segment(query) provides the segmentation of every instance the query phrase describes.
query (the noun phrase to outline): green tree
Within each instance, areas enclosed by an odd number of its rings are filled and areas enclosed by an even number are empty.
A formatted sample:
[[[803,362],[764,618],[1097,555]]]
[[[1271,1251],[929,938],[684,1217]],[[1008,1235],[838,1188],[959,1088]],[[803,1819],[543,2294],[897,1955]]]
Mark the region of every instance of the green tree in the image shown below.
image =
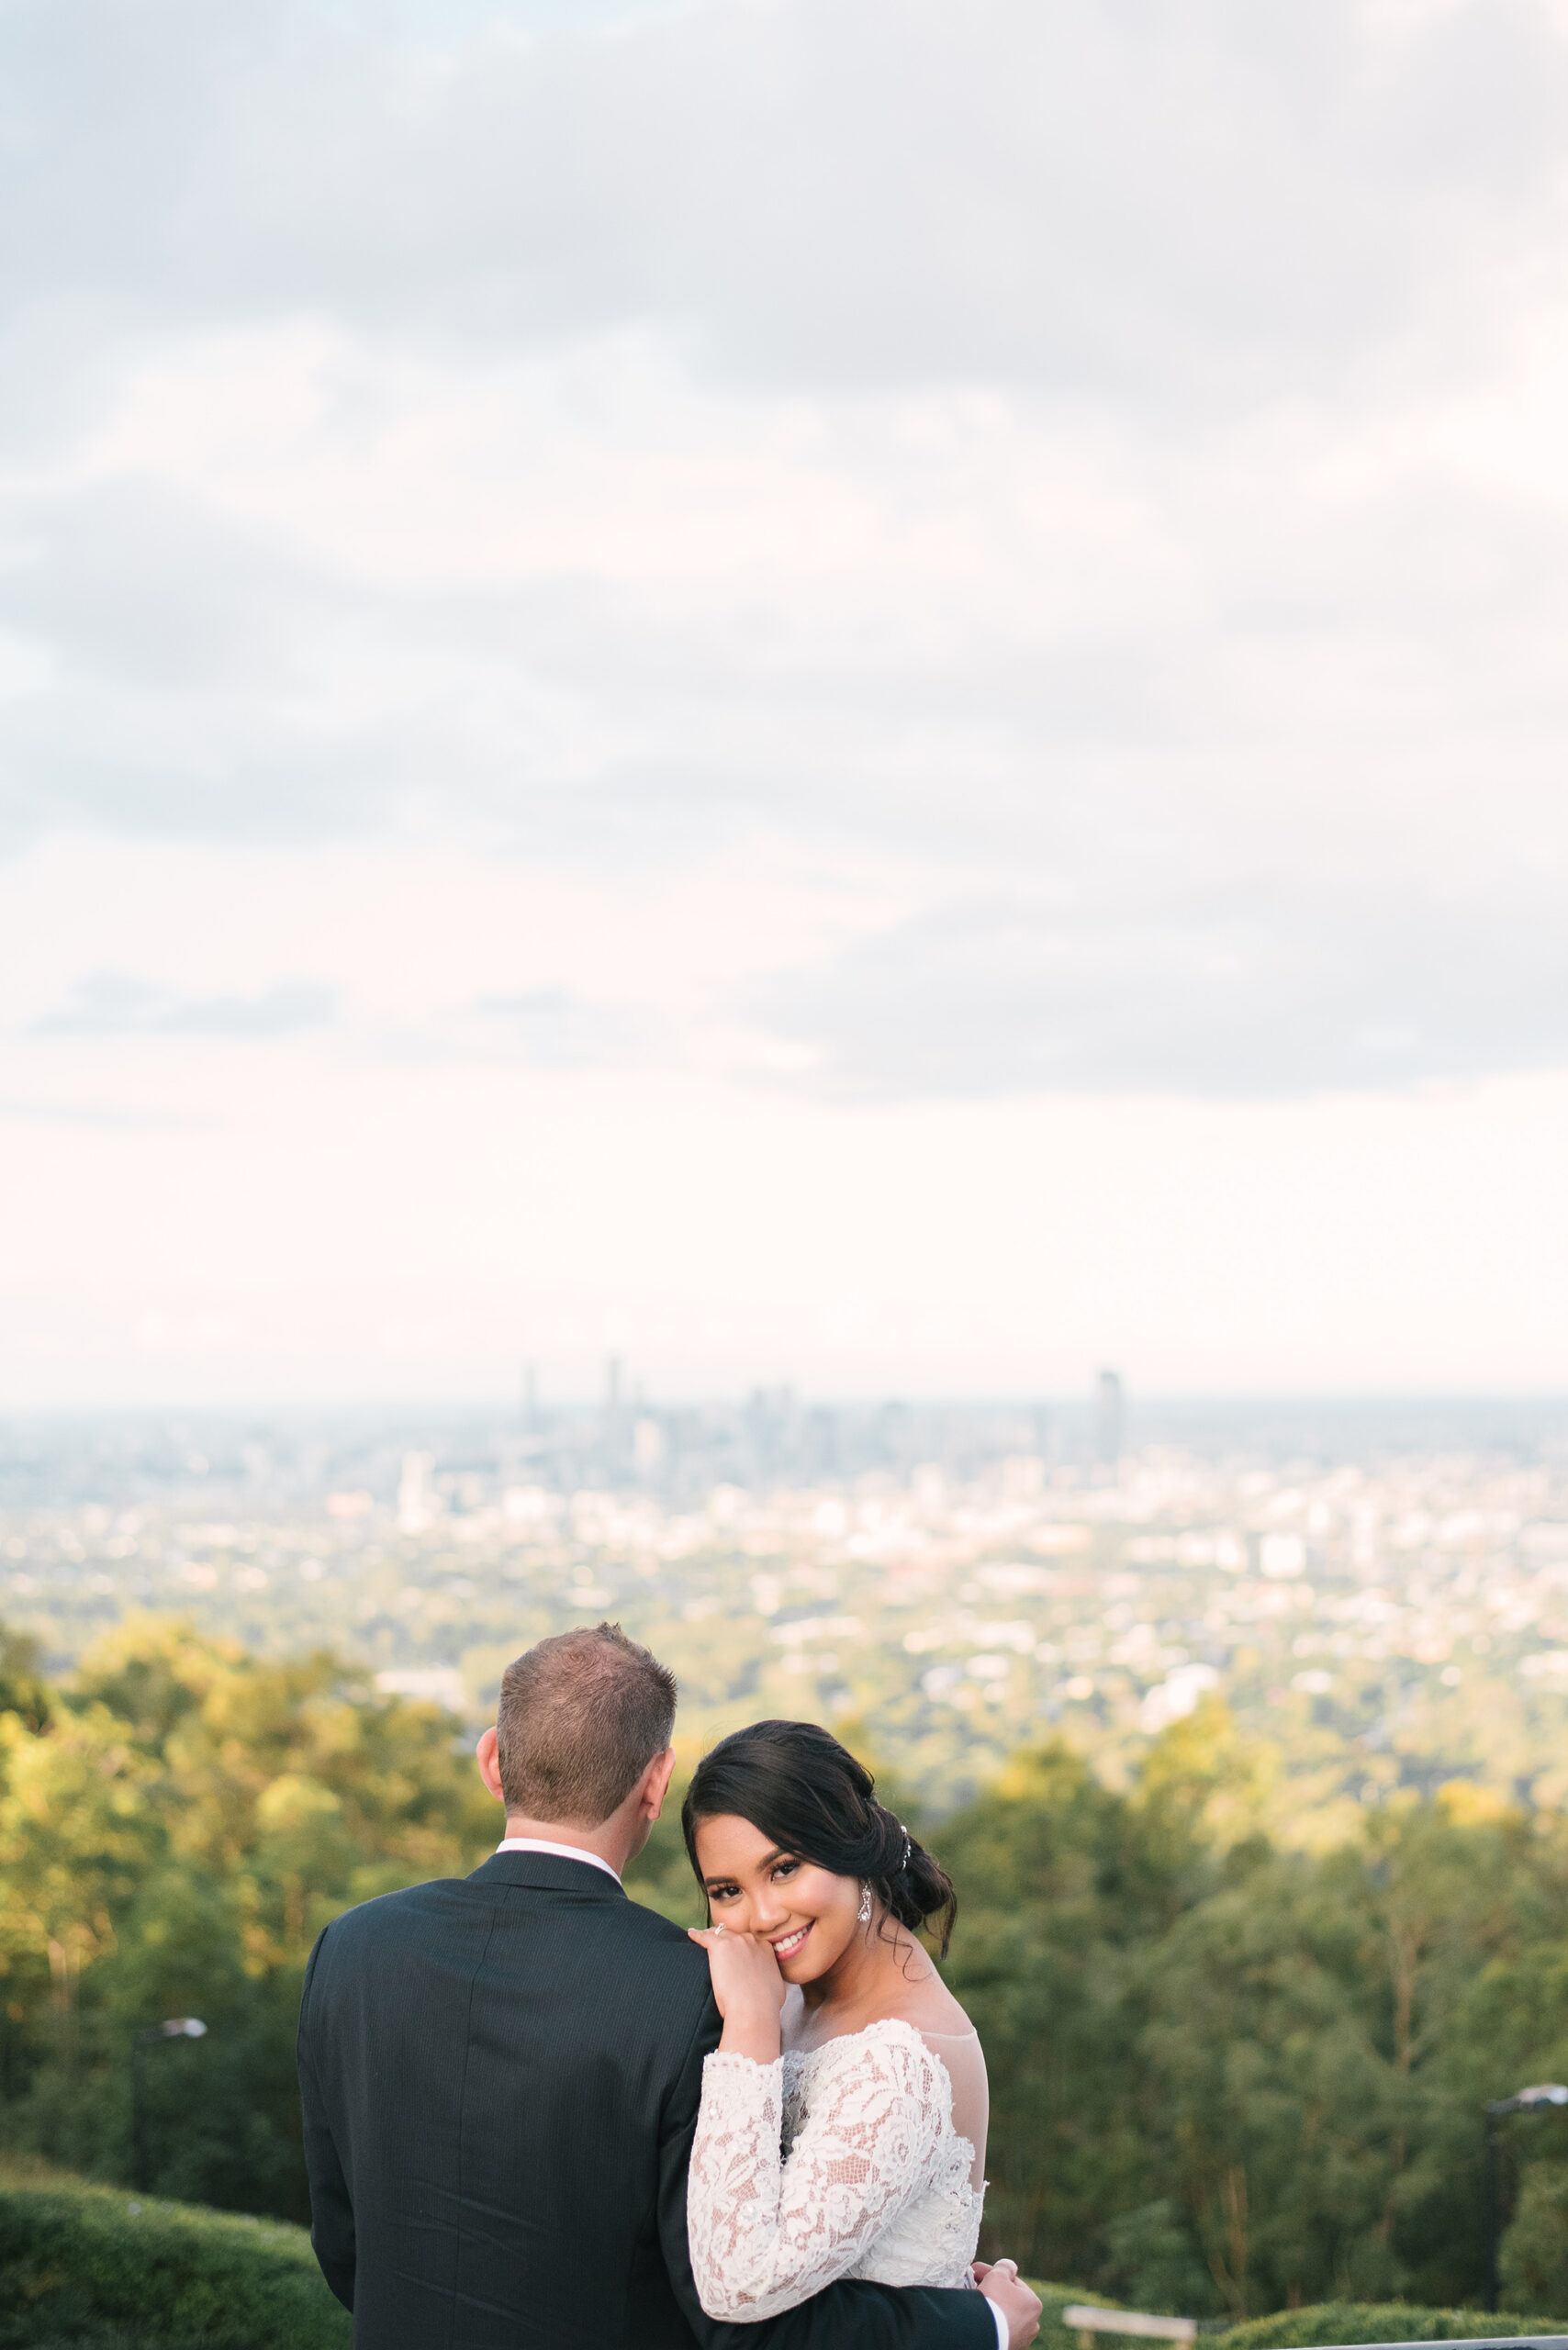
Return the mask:
[[[27,1729],[36,1733],[46,1725],[50,1709],[50,1692],[42,1675],[37,1642],[0,1623],[0,1714],[16,1713]]]
[[[1485,2099],[1568,2067],[1568,1849],[1556,1816],[1515,1814],[1462,1787],[1370,1813],[1356,1839],[1324,1854],[1275,1852],[1257,1826],[1270,1800],[1269,1771],[1212,1705],[1166,1732],[1125,1795],[1112,1794],[1064,1747],[1024,1756],[936,1841],[958,1880],[963,1907],[950,1977],[981,2029],[993,2089],[986,2239],[1043,2274],[1241,2316],[1308,2300],[1405,2296],[1447,2305],[1478,2298],[1485,2278],[1480,2119]],[[1519,2257],[1546,2276],[1558,2206],[1551,2183],[1529,2184],[1554,2143],[1520,2127]]]
[[[6,2134],[94,2175],[125,2177],[129,2160],[129,2052],[136,2029],[170,2013],[198,2013],[210,2027],[207,2040],[154,2044],[145,2066],[147,2118],[158,2186],[199,2200],[298,2215],[305,2207],[292,2047],[302,1966],[319,1927],[351,1904],[420,1878],[466,1872],[494,1841],[497,1817],[450,1718],[434,1707],[377,1695],[361,1672],[325,1653],[277,1662],[151,1617],[122,1626],[84,1660],[75,1681],[27,1719],[16,1709],[0,1716],[0,1966],[4,1966]]]

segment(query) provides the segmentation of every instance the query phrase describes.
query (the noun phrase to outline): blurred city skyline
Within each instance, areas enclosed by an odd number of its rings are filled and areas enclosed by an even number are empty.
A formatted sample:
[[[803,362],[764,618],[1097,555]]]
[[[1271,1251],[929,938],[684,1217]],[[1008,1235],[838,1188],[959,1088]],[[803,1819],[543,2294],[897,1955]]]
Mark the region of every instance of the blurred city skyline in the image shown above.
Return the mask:
[[[1096,1493],[1112,1511],[1125,1472],[1164,1478],[1177,1463],[1240,1478],[1457,1476],[1544,1469],[1560,1477],[1568,1460],[1568,1397],[1130,1395],[1118,1371],[1103,1368],[1075,1394],[846,1398],[763,1383],[726,1396],[661,1393],[618,1357],[603,1364],[598,1393],[551,1390],[530,1363],[511,1397],[382,1404],[38,1411],[0,1413],[0,1510],[96,1505],[130,1508],[153,1497],[208,1514],[214,1506],[417,1519],[421,1531],[447,1515],[498,1505],[519,1484],[598,1504],[610,1494],[661,1495],[672,1505],[711,1508],[715,1494],[850,1493],[992,1485],[1019,1498],[1051,1491]]]
[[[439,1402],[511,1393],[522,1358],[584,1396],[616,1353],[667,1396],[736,1393],[762,1379],[835,1397],[1073,1394],[1107,1361],[1141,1394],[1528,1394],[1568,1392],[1568,796],[1562,790],[1568,492],[1561,425],[1568,336],[1568,21],[1558,0],[1325,0],[1320,7],[1002,0],[23,0],[0,20],[7,101],[0,330],[0,1408]]]
[[[1059,1730],[1114,1782],[1154,1734],[1213,1694],[1280,1758],[1274,1821],[1292,1839],[1345,1833],[1357,1807],[1469,1780],[1521,1802],[1560,1806],[1568,1786],[1562,1724],[1568,1670],[1568,1402],[1208,1403],[1127,1396],[1113,1372],[1079,1395],[1047,1402],[842,1404],[774,1389],[699,1404],[652,1402],[620,1371],[590,1404],[519,1398],[510,1410],[0,1416],[0,1595],[8,1626],[35,1641],[56,1673],[148,1610],[272,1656],[335,1650],[384,1691],[436,1702],[473,1723],[489,1718],[500,1669],[528,1641],[611,1613],[678,1673],[687,1738],[706,1738],[769,1711],[865,1723],[878,1753],[951,1810],[1025,1744]]]

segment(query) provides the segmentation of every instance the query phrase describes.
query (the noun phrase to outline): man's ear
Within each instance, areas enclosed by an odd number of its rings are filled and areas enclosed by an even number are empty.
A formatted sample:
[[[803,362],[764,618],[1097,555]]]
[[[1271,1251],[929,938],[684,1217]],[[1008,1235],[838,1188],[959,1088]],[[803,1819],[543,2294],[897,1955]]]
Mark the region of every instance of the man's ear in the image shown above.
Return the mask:
[[[641,1812],[650,1822],[656,1821],[660,1815],[675,1764],[675,1751],[672,1746],[655,1759],[644,1776]]]
[[[477,1742],[476,1751],[480,1774],[487,1790],[497,1800],[504,1803],[505,1799],[498,1768],[497,1729],[492,1726],[482,1733]]]

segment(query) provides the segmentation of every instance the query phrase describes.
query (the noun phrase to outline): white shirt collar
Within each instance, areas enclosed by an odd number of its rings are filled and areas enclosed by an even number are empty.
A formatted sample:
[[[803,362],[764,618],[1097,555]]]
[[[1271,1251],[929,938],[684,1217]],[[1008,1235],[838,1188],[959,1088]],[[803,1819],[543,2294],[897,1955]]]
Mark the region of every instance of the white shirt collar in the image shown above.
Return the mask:
[[[496,1847],[498,1852],[531,1852],[584,1863],[602,1870],[620,1885],[620,1875],[602,1856],[582,1848],[538,1839],[508,1837]]]

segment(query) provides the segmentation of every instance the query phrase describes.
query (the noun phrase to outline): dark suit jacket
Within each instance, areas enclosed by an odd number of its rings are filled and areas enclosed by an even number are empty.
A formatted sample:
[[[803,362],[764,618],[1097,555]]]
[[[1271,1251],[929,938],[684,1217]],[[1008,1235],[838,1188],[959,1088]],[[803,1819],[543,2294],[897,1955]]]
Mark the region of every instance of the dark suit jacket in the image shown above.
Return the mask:
[[[709,2321],[697,2300],[687,2252],[685,2180],[705,2057],[720,2037],[705,1955],[678,1928],[628,1898],[610,1874],[589,1864],[530,1852],[497,1854],[467,1879],[432,1883],[367,1903],[334,1921],[319,1939],[306,1972],[298,2050],[315,2252],[332,2291],[353,2311],[355,2350],[996,2350],[991,2306],[972,2291],[906,2290],[846,2280],[778,2319],[744,2327]]]

